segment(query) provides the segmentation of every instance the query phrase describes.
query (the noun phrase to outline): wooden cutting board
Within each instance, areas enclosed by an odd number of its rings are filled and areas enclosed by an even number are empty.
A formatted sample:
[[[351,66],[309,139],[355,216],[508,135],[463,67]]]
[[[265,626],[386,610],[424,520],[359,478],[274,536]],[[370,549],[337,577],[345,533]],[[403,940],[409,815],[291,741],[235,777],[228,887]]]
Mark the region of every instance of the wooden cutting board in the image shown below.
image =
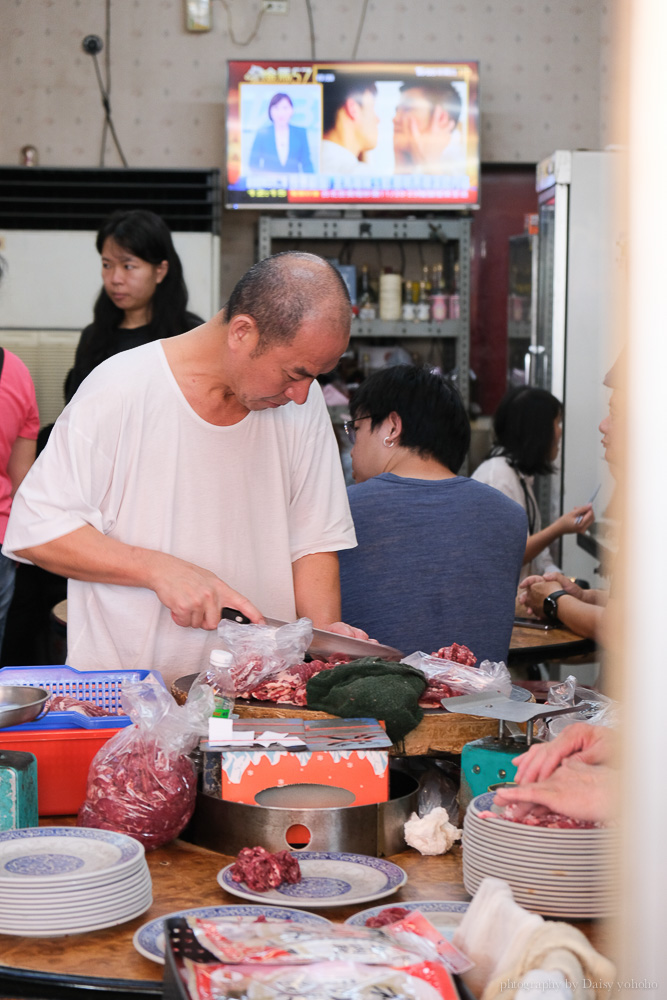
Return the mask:
[[[444,710],[428,709],[420,723],[401,743],[394,744],[389,753],[394,756],[418,756],[440,753],[460,754],[465,744],[487,736],[497,736],[498,722],[480,717],[453,714]],[[323,719],[336,717],[326,713],[284,703],[274,703],[237,699],[235,703],[235,711],[240,718],[254,718],[269,719],[286,718]],[[176,680],[170,689],[178,704],[183,704],[196,674],[191,674]],[[527,695],[526,700],[535,701],[533,695]]]

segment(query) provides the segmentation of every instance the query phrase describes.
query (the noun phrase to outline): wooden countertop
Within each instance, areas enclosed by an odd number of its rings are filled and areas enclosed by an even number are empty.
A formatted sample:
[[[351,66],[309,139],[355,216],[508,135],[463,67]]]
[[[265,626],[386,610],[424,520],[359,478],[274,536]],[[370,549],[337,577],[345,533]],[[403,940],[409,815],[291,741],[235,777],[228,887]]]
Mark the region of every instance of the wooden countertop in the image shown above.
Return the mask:
[[[76,997],[93,986],[97,997],[160,996],[163,967],[141,956],[132,945],[134,932],[148,921],[181,909],[211,905],[226,905],[244,902],[223,890],[216,882],[216,875],[232,858],[179,841],[146,855],[153,881],[154,903],[142,916],[120,926],[98,932],[48,939],[25,938],[0,935],[0,997]],[[389,858],[408,873],[408,882],[396,893],[386,898],[386,905],[396,905],[405,900],[442,900],[465,901],[470,899],[462,883],[461,846],[456,844],[447,855],[425,858],[412,849]],[[609,954],[609,937],[605,926],[594,921],[583,921],[575,924],[601,952]],[[338,907],[317,911],[338,923],[367,906]]]
[[[508,661],[509,667],[537,663],[544,661],[567,659],[571,657],[592,653],[596,647],[594,640],[584,638],[563,627],[549,630],[542,630],[514,625],[512,633]]]

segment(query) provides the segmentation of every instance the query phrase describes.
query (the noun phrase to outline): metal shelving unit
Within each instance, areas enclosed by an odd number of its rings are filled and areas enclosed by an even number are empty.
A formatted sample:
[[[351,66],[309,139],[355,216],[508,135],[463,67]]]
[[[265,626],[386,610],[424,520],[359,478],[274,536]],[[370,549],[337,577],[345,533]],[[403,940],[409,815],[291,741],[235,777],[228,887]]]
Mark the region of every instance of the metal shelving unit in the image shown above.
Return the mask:
[[[436,342],[448,340],[454,344],[459,388],[466,407],[469,403],[470,287],[470,218],[443,216],[426,219],[403,219],[360,217],[290,217],[260,216],[258,233],[258,259],[262,259],[274,252],[273,244],[276,240],[315,242],[331,240],[340,241],[378,242],[407,241],[458,243],[460,318],[439,323],[372,320],[353,320],[351,341],[363,339],[409,341],[419,338]]]

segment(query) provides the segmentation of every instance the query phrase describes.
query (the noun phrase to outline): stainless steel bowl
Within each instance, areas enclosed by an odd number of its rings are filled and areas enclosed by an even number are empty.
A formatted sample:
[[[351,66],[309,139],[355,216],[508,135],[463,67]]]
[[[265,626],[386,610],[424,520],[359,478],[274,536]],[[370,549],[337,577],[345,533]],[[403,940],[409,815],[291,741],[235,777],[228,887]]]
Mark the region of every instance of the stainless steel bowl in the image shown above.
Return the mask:
[[[0,729],[32,721],[38,716],[49,696],[49,692],[41,688],[26,686],[2,684],[0,672]]]

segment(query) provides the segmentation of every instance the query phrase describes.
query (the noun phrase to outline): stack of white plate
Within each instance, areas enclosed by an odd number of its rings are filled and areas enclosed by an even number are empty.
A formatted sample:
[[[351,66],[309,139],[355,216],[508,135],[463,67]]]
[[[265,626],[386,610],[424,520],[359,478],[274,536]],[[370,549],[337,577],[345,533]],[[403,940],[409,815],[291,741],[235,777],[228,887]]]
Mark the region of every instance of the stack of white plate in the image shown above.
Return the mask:
[[[502,879],[510,884],[516,902],[525,908],[543,915],[574,918],[591,918],[607,916],[617,912],[617,896],[613,874],[618,844],[618,831],[611,828],[579,829],[562,829],[534,827],[497,818],[481,818],[480,813],[491,810],[495,793],[486,793],[473,799],[466,812],[463,831],[463,881],[468,892],[474,895],[483,878],[490,876]]]
[[[36,937],[51,937],[97,930],[128,921],[142,914],[152,904],[152,889],[143,844],[123,834],[94,829],[63,827],[45,827],[22,829],[0,833],[0,933]]]

